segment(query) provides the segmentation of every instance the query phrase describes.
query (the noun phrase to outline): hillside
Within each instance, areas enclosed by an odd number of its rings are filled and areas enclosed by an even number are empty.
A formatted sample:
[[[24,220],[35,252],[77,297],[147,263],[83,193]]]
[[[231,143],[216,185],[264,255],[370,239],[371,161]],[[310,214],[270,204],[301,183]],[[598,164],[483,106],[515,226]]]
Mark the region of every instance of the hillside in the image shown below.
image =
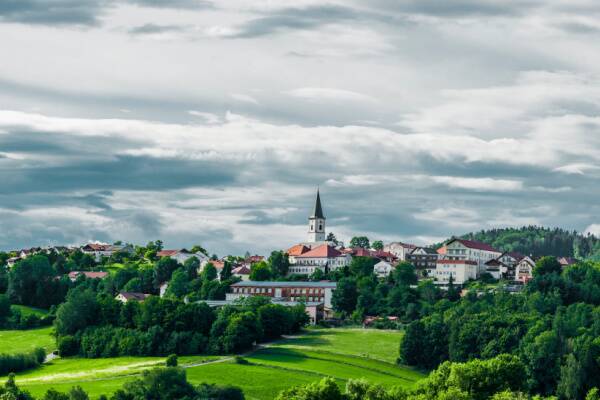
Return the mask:
[[[558,228],[549,228],[534,226],[529,226],[518,228],[504,228],[473,232],[460,236],[461,238],[479,241],[490,244],[501,251],[515,251],[527,255],[539,256],[546,255],[573,257],[580,259],[600,260],[600,239],[592,235],[584,235],[575,231],[569,231]]]

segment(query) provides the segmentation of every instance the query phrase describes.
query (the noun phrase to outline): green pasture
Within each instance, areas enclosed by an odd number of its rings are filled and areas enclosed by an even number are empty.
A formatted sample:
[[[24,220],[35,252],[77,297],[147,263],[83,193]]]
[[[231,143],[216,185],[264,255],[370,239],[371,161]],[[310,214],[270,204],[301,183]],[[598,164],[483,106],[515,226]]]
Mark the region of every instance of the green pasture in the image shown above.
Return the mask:
[[[53,329],[52,327],[46,327],[42,328],[25,330],[8,330],[0,331],[0,353],[6,353],[10,354],[30,352],[37,347],[42,347],[49,353],[56,349],[55,339],[52,335]]]
[[[11,308],[14,309],[18,310],[23,315],[35,315],[39,317],[42,317],[48,314],[48,310],[43,309],[39,308],[20,305],[12,305]]]
[[[311,329],[304,335],[279,341],[263,347],[244,357],[250,364],[238,364],[230,357],[195,356],[179,358],[179,365],[185,367],[189,381],[194,384],[209,383],[237,385],[243,389],[248,400],[271,400],[282,390],[292,386],[313,382],[327,376],[333,377],[342,387],[350,379],[364,378],[372,382],[384,385],[409,387],[424,376],[420,372],[394,364],[401,333],[390,331],[351,329]],[[160,357],[122,357],[109,359],[82,359],[78,358],[56,359],[36,369],[17,374],[16,383],[39,398],[50,388],[67,392],[72,386],[79,385],[94,399],[100,395],[113,393],[126,382],[138,376],[143,370],[163,365],[165,359]],[[39,339],[50,338],[50,330],[42,333]],[[14,335],[9,338],[13,342],[18,341]]]

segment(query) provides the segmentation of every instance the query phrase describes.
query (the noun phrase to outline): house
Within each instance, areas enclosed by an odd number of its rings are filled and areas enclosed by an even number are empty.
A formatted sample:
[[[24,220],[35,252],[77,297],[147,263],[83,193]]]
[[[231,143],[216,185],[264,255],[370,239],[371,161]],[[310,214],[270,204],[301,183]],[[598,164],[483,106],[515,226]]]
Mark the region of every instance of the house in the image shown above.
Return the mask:
[[[148,294],[141,293],[135,292],[121,292],[114,298],[124,303],[125,303],[129,301],[136,301],[141,302],[152,295]]]
[[[493,278],[498,280],[504,278],[508,277],[509,268],[503,263],[498,259],[494,259],[485,263],[485,272],[490,274]]]
[[[311,250],[293,258],[294,264],[290,263],[288,275],[297,274],[310,275],[317,270],[321,270],[324,272],[341,268],[350,264],[352,258],[350,254],[345,254],[328,244],[323,244]]]
[[[520,253],[516,252],[505,252],[497,259],[501,262],[507,266],[514,269],[514,268],[519,261],[525,257],[525,256]]]
[[[470,280],[475,280],[478,276],[478,266],[477,262],[471,260],[449,259],[441,259],[437,261],[436,266],[435,277],[438,284],[448,284],[450,281],[451,276],[454,284],[461,285]]]
[[[470,240],[460,239],[454,238],[449,241],[437,251],[444,260],[467,260],[476,262],[477,266],[477,278],[481,273],[485,272],[485,263],[493,259],[497,259],[503,253],[484,243]]]
[[[384,278],[390,275],[390,273],[394,270],[395,266],[391,263],[387,261],[383,260],[381,260],[376,264],[374,265],[374,269],[373,271],[378,278]]]
[[[12,257],[8,259],[7,259],[6,263],[8,268],[12,268],[17,262],[21,260],[21,257]]]
[[[407,261],[407,255],[417,247],[416,245],[400,242],[393,242],[385,245],[384,246],[383,250],[392,254],[402,261]]]
[[[248,281],[250,280],[250,276],[251,270],[248,266],[244,265],[235,268],[231,271],[233,276],[241,278],[242,281]]]
[[[336,282],[323,281],[317,282],[257,281],[245,281],[236,283],[230,286],[230,293],[226,293],[226,300],[233,300],[244,297],[255,296],[265,296],[286,301],[295,301],[322,302],[326,308],[331,309],[332,305],[331,300],[333,292],[337,286]]]
[[[258,263],[264,260],[265,258],[264,256],[254,255],[245,258],[244,263],[248,265],[252,265],[256,263]]]
[[[426,278],[435,276],[435,272],[438,258],[439,258],[439,254],[435,250],[431,248],[421,247],[415,247],[410,253],[406,255],[406,261],[412,263],[416,270],[418,276]]]
[[[566,267],[577,263],[577,261],[575,258],[569,257],[558,257],[557,259],[561,266],[564,268]]]
[[[208,259],[208,256],[200,252],[193,253],[185,249],[179,250],[162,250],[157,253],[157,257],[161,258],[166,257],[176,260],[178,263],[183,264],[189,259],[193,257],[196,257],[200,263]]]
[[[293,246],[286,251],[286,254],[288,254],[288,259],[290,264],[295,264],[296,262],[296,257],[301,255],[311,250],[310,249],[309,247],[303,244],[298,244]]]
[[[102,257],[108,257],[112,256],[116,252],[123,252],[131,254],[134,252],[133,246],[129,245],[116,245],[93,243],[89,243],[79,249],[84,253],[92,256],[96,262],[100,262],[102,259]]]
[[[532,274],[535,267],[535,263],[532,258],[527,256],[518,262],[515,269],[515,280],[525,283],[532,279],[533,275]]]
[[[81,276],[85,276],[85,278],[90,279],[103,279],[107,277],[108,273],[107,272],[99,271],[96,272],[92,271],[72,271],[68,273],[68,275],[69,279],[73,282],[74,282]]]

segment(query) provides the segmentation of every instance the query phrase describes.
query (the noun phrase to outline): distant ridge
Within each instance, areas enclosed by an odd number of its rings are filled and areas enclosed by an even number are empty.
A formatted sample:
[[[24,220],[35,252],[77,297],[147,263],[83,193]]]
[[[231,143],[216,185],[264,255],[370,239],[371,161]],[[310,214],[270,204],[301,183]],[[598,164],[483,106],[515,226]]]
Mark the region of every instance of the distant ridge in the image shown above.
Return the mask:
[[[518,228],[500,228],[468,233],[460,236],[459,238],[483,242],[489,244],[502,251],[511,251],[533,256],[552,255],[557,256],[572,257],[583,260],[591,260],[600,261],[600,239],[591,234],[583,234],[576,231],[570,231],[560,228],[551,228],[536,226],[525,226]],[[444,243],[440,243],[433,246],[439,247]]]

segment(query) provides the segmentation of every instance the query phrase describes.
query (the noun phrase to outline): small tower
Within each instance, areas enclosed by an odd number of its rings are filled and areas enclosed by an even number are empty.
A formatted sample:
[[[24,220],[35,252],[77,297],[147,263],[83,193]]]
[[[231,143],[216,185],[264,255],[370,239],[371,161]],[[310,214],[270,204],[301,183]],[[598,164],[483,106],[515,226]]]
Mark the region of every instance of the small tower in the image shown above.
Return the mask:
[[[325,221],[326,219],[323,213],[320,198],[319,190],[317,190],[316,202],[312,213],[309,217],[309,221],[308,242],[322,242],[326,240],[325,229]]]

